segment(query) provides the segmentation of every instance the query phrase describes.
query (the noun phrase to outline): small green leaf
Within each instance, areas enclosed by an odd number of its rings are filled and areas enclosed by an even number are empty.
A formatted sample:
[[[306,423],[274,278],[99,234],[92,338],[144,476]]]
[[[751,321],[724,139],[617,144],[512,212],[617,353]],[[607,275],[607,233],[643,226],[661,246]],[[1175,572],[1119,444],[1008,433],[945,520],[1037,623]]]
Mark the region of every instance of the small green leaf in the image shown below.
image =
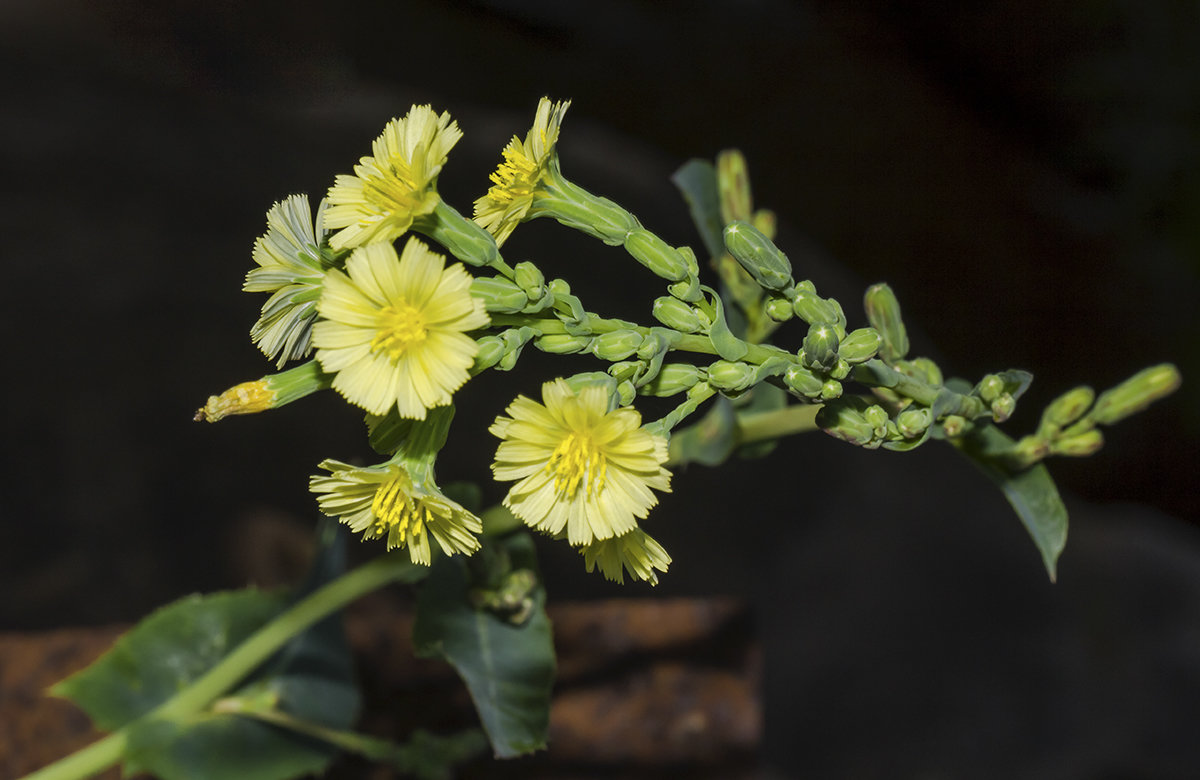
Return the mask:
[[[719,257],[724,251],[724,245],[722,236],[723,226],[720,210],[720,201],[715,167],[708,161],[692,159],[677,170],[672,176],[672,181],[680,191],[689,208],[693,221],[710,257]]]
[[[749,346],[746,342],[734,335],[727,322],[722,300],[718,294],[710,288],[702,286],[702,289],[709,293],[712,297],[715,316],[709,332],[710,339],[719,356],[725,360],[735,362],[741,360],[749,351]]]
[[[1055,581],[1057,560],[1065,546],[1068,528],[1068,514],[1047,468],[1040,464],[1019,472],[1006,464],[999,454],[1013,447],[1013,440],[992,425],[977,425],[971,433],[959,440],[952,440],[958,448],[998,485],[1026,528],[1040,552],[1051,581]]]
[[[672,433],[669,445],[669,459],[672,464],[683,465],[692,461],[707,466],[716,466],[726,461],[737,445],[737,419],[731,401],[719,396],[702,419],[682,430]]]
[[[421,657],[442,657],[454,667],[467,686],[497,758],[510,758],[544,748],[549,721],[549,703],[556,665],[550,623],[544,609],[545,591],[540,585],[532,591],[533,607],[527,620],[514,622],[490,611],[473,607],[468,594],[472,584],[467,564],[461,555],[438,559],[419,593],[413,639]],[[533,546],[528,534],[518,534],[501,541],[515,569],[535,569]]]

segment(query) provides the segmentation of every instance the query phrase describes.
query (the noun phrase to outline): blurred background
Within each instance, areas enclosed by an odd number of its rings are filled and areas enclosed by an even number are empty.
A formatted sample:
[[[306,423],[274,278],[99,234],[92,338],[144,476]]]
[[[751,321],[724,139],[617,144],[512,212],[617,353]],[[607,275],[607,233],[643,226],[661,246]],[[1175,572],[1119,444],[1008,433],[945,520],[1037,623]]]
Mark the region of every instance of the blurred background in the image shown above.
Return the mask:
[[[465,133],[441,177],[443,197],[467,213],[510,136],[527,132],[538,98],[573,99],[560,145],[564,173],[627,207],[672,244],[700,245],[668,176],[687,160],[736,146],[747,155],[757,205],[775,210],[797,274],[843,302],[851,322],[862,323],[861,293],[870,282],[888,281],[901,299],[917,352],[973,382],[988,371],[1023,367],[1036,377],[1007,431],[1027,433],[1050,398],[1082,382],[1103,390],[1147,365],[1170,360],[1184,371],[1178,394],[1106,433],[1108,446],[1090,460],[1050,462],[1072,514],[1071,537],[1052,586],[1015,515],[972,467],[938,444],[907,454],[859,451],[818,434],[784,442],[767,460],[685,470],[646,525],[676,559],[659,588],[609,585],[561,545],[542,552],[552,598],[732,594],[753,602],[765,655],[766,765],[784,777],[1182,778],[1200,775],[1200,515],[1197,511],[1200,248],[1200,5],[1162,0],[1003,0],[957,3],[748,0],[744,2],[283,2],[8,0],[0,4],[0,223],[5,280],[3,446],[6,498],[0,505],[0,630],[127,622],[184,593],[240,586],[293,568],[317,513],[305,483],[323,457],[370,460],[359,415],[330,392],[263,416],[200,425],[191,416],[209,394],[273,370],[247,337],[263,299],[239,291],[269,205],[296,191],[319,199],[337,173],[348,173],[388,120],[420,102],[451,112]],[[620,252],[542,220],[518,229],[504,253],[567,278],[592,310],[644,321],[661,285]],[[478,480],[493,501],[503,490],[486,482],[494,443],[483,430],[513,397],[577,366],[528,351],[516,376],[494,374],[466,386],[440,478]],[[803,335],[785,327],[776,340],[791,344]]]

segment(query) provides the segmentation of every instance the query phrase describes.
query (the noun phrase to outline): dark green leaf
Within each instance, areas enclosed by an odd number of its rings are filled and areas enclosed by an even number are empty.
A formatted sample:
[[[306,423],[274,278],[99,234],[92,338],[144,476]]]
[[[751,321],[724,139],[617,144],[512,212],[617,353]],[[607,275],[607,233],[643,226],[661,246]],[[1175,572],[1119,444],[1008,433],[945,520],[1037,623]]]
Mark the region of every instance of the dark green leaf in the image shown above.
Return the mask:
[[[308,578],[293,598],[251,590],[185,598],[152,614],[124,636],[95,664],[57,685],[53,692],[74,700],[103,729],[116,729],[151,711],[204,674],[244,640],[297,600],[340,574],[344,568],[344,534],[332,520],[322,526],[323,543]],[[125,758],[127,772],[145,771],[166,779],[189,778],[275,780],[322,770],[336,754],[333,748],[314,739],[227,712],[207,711],[173,719],[151,718],[130,725]],[[324,619],[293,639],[227,697],[257,700],[295,717],[332,728],[348,728],[358,715],[359,695],[353,683],[350,655],[338,613]]]
[[[673,174],[672,180],[683,196],[705,247],[711,257],[718,257],[724,252],[723,231],[716,172],[714,166],[708,161],[693,159],[686,163]]]
[[[709,335],[712,343],[720,357],[728,361],[735,362],[739,361],[749,352],[749,346],[746,342],[734,335],[726,321],[723,303],[720,297],[711,288],[703,287],[701,288],[712,295],[715,316],[709,331]]]
[[[422,657],[440,656],[453,665],[466,684],[497,757],[508,758],[545,748],[555,661],[550,624],[544,610],[545,592],[540,585],[530,594],[535,603],[528,619],[518,623],[485,609],[473,607],[468,594],[472,584],[466,562],[461,556],[439,558],[419,592],[413,642]],[[525,533],[503,539],[514,569],[534,569],[532,542]]]
[[[1026,528],[1040,552],[1051,581],[1055,581],[1057,560],[1065,545],[1068,528],[1068,515],[1053,481],[1046,467],[1040,464],[1019,472],[1006,465],[1000,454],[1013,446],[1013,440],[992,425],[978,425],[967,435],[953,443],[998,485]]]

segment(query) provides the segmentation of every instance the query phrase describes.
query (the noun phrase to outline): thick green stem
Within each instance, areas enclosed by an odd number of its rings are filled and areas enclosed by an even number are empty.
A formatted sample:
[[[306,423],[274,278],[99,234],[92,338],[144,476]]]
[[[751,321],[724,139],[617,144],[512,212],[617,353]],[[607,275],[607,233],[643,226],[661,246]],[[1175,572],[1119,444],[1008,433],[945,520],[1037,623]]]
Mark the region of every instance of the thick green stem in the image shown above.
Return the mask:
[[[819,404],[794,404],[781,409],[765,412],[747,413],[738,415],[739,443],[744,445],[764,440],[775,439],[794,434],[818,430],[815,418],[821,407]]]
[[[427,568],[411,564],[407,550],[399,550],[379,557],[329,583],[295,604],[256,632],[210,670],[157,708],[98,742],[28,776],[25,780],[74,780],[98,773],[119,761],[124,750],[128,731],[147,720],[180,718],[202,711],[231,690],[252,671],[291,639],[321,619],[363,595],[394,581],[415,581],[427,572]]]

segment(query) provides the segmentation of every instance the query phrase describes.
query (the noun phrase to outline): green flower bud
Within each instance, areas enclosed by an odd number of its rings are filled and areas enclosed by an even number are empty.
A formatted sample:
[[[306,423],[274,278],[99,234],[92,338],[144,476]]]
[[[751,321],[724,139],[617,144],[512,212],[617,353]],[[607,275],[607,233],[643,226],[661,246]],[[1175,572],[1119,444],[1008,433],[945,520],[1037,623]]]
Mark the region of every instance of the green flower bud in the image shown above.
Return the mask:
[[[649,231],[639,227],[626,236],[624,244],[626,251],[648,269],[659,276],[673,282],[685,280],[689,277],[687,260],[680,252]]]
[[[613,363],[609,368],[607,373],[619,382],[634,379],[643,367],[639,361],[625,361]]]
[[[840,382],[833,379],[829,379],[822,384],[820,395],[821,399],[827,401],[836,399],[841,397],[843,392],[843,388]]]
[[[870,447],[877,447],[879,443],[874,426],[864,415],[866,402],[854,397],[829,402],[818,411],[815,420],[816,424],[829,435],[859,446]]]
[[[1050,452],[1056,455],[1072,457],[1084,457],[1092,455],[1103,447],[1104,439],[1100,430],[1092,429],[1080,434],[1056,440],[1050,444]]]
[[[642,344],[644,337],[635,330],[618,330],[609,333],[605,333],[595,338],[592,344],[592,351],[598,357],[604,360],[612,361],[625,359],[635,352]]]
[[[723,236],[726,249],[750,275],[764,288],[781,291],[793,285],[791,264],[785,254],[766,236],[751,225],[742,221],[734,221],[725,227]]]
[[[1005,392],[991,402],[991,408],[993,420],[999,424],[1009,419],[1015,410],[1016,401],[1009,393]]]
[[[838,310],[827,300],[822,298],[813,291],[808,289],[803,289],[803,283],[795,292],[793,299],[793,307],[796,315],[809,324],[832,323],[836,321],[838,316]]]
[[[502,339],[497,336],[484,336],[476,341],[479,348],[475,358],[474,364],[471,370],[475,373],[491,367],[498,363],[503,356],[506,348]]]
[[[574,354],[588,351],[593,338],[586,336],[575,336],[568,334],[546,334],[535,339],[534,346],[544,352],[551,354]]]
[[[794,311],[791,303],[788,299],[780,297],[772,297],[765,303],[764,308],[767,315],[770,319],[776,322],[785,322],[791,319],[794,315]]]
[[[620,382],[617,386],[617,397],[621,406],[627,406],[633,403],[636,397],[636,389],[633,383],[629,380]]]
[[[498,277],[477,277],[472,280],[470,289],[471,295],[483,301],[487,311],[495,313],[519,313],[530,300],[524,291],[506,278]]]
[[[734,392],[744,390],[754,382],[755,368],[745,363],[717,360],[708,367],[708,380],[711,385],[719,390]]]
[[[829,375],[831,379],[841,380],[845,379],[849,374],[851,370],[851,366],[846,360],[839,358],[835,366],[830,370]]]
[[[797,365],[792,365],[786,371],[783,378],[786,385],[794,393],[805,398],[815,398],[820,396],[824,381],[808,369]]]
[[[956,415],[948,415],[942,421],[942,426],[947,436],[952,438],[960,436],[965,432],[967,425],[967,421],[964,417]]]
[[[911,439],[919,437],[928,429],[932,422],[931,410],[924,408],[910,409],[900,412],[896,419],[896,426],[900,434],[907,439]]]
[[[981,399],[987,403],[992,404],[1004,391],[1004,382],[1002,378],[994,374],[990,374],[983,377],[978,386],[978,394]]]
[[[527,295],[530,300],[538,300],[546,293],[544,274],[532,263],[527,260],[514,265],[514,281]]]
[[[839,357],[852,364],[862,363],[874,357],[879,349],[882,341],[880,333],[872,328],[861,328],[848,333],[841,343],[838,350]]]
[[[652,312],[654,317],[665,326],[684,333],[694,333],[704,329],[697,311],[690,305],[673,297],[664,296],[656,299],[653,304]]]
[[[688,390],[704,379],[705,373],[699,368],[689,364],[673,363],[663,365],[658,375],[649,383],[641,388],[644,393],[654,396],[662,397],[671,396]]]
[[[728,149],[719,153],[716,159],[717,184],[722,222],[727,224],[736,220],[750,219],[752,205],[748,171],[746,162],[740,150]]]
[[[668,288],[668,292],[674,297],[687,302],[694,303],[704,299],[698,277],[692,276],[685,280],[673,283]]]
[[[1181,377],[1177,368],[1171,364],[1161,364],[1142,371],[1113,388],[1101,394],[1089,416],[1098,423],[1110,425],[1145,408],[1151,403],[1164,397],[1175,391],[1181,383]]]
[[[881,283],[868,288],[864,297],[864,304],[868,321],[881,337],[879,356],[885,362],[892,363],[905,357],[909,349],[908,338],[897,299],[889,286]]]
[[[940,368],[931,358],[919,357],[908,361],[898,361],[894,367],[905,375],[922,380],[931,385],[938,386],[942,384],[944,379]]]
[[[886,411],[881,407],[877,405],[871,405],[863,412],[863,416],[867,423],[872,426],[876,437],[882,437],[886,435],[889,417]]]
[[[839,339],[835,330],[831,324],[813,323],[810,327],[808,333],[803,342],[803,360],[808,367],[822,369],[827,371],[835,367],[839,359],[838,355]]]
[[[1095,398],[1095,393],[1093,389],[1087,386],[1079,386],[1065,393],[1052,401],[1043,412],[1040,429],[1048,433],[1065,427],[1073,423],[1085,414]]]
[[[776,215],[772,210],[760,209],[754,213],[751,222],[754,227],[769,238],[773,239],[776,234]]]

